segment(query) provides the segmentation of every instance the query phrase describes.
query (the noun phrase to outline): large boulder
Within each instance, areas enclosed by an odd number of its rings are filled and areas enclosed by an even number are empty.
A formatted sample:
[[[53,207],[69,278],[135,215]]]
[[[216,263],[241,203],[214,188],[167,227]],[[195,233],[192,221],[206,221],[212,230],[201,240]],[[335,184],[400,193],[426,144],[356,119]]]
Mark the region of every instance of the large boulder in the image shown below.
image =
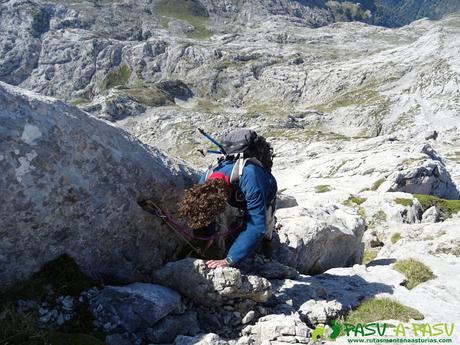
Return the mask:
[[[166,287],[153,284],[134,283],[126,286],[107,286],[97,295],[91,301],[91,311],[95,319],[95,325],[107,332],[113,333],[122,332],[134,333],[145,331],[167,315],[172,312],[179,312],[183,310],[181,300],[181,296],[176,292]]]
[[[209,306],[219,306],[230,300],[238,298],[243,298],[250,299],[257,302],[266,302],[271,296],[271,284],[267,279],[256,276],[242,274],[239,269],[227,267],[228,268],[208,269],[204,261],[196,259],[189,258],[174,262],[170,262],[153,274],[153,280],[158,283],[172,288],[200,305]]]
[[[45,263],[64,253],[68,253],[87,272],[102,278],[130,282],[147,277],[167,259],[173,259],[182,246],[183,241],[157,218],[146,213],[138,204],[139,199],[150,199],[173,212],[184,188],[196,179],[196,173],[180,161],[169,157],[159,150],[142,144],[123,131],[62,102],[33,94],[0,82],[0,203],[0,232],[2,240],[0,244],[0,288],[26,278],[36,271]]]
[[[330,205],[331,206],[303,208],[299,207],[278,210],[277,215],[281,227],[278,232],[280,243],[273,257],[282,263],[295,268],[300,272],[305,274],[312,273],[321,273],[332,267],[349,266],[361,262],[363,249],[361,241],[365,228],[365,222],[355,211],[344,206]]]
[[[426,156],[426,159],[417,162],[410,167],[401,171],[396,171],[386,178],[385,182],[381,184],[377,191],[381,192],[404,192],[408,193],[433,195],[445,199],[459,199],[460,193],[447,170],[444,162],[432,147],[427,143],[419,151]]]

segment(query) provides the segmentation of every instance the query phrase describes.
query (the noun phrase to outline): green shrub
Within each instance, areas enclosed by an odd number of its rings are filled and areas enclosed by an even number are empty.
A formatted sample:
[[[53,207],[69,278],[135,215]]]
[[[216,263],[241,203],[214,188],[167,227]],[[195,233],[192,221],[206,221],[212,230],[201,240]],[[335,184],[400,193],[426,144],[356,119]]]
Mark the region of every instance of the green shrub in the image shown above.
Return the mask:
[[[391,237],[391,243],[394,244],[399,241],[402,237],[400,233],[394,233]]]
[[[131,75],[131,71],[129,67],[125,64],[123,64],[108,73],[104,79],[102,83],[101,87],[103,90],[107,90],[112,88],[116,86],[125,85],[128,81]]]
[[[444,219],[451,217],[454,214],[460,211],[460,200],[450,200],[442,199],[436,196],[419,194],[413,195],[417,198],[421,205],[424,212],[429,208],[433,206],[438,207]]]
[[[394,201],[398,204],[399,204],[406,207],[411,207],[413,205],[413,201],[412,199],[402,198],[396,198]]]
[[[318,193],[323,193],[331,191],[332,189],[330,185],[319,185],[315,186],[315,192]]]
[[[357,308],[349,313],[345,318],[345,323],[355,324],[359,323],[364,324],[385,320],[399,320],[406,323],[412,319],[417,320],[423,320],[425,316],[415,309],[404,305],[390,298],[372,298],[365,301]]]
[[[417,260],[413,259],[408,259],[399,261],[394,264],[393,268],[401,273],[406,276],[407,280],[405,284],[408,289],[412,289],[418,285],[422,283],[435,278],[436,277],[429,267]]]

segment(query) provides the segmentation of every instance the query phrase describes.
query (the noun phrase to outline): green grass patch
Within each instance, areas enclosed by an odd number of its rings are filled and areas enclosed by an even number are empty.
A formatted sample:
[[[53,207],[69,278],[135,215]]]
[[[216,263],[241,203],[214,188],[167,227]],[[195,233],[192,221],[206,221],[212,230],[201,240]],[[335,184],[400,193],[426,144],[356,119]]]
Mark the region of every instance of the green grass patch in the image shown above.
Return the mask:
[[[323,193],[328,192],[332,190],[332,187],[329,185],[318,185],[316,186],[315,187],[315,192],[318,193]]]
[[[126,90],[126,94],[132,97],[138,102],[147,106],[156,107],[171,104],[173,104],[173,101],[171,101],[167,93],[155,86],[140,86],[132,88]]]
[[[210,100],[206,99],[199,99],[196,104],[196,108],[197,108],[206,112],[211,113],[215,112],[218,108],[218,107],[215,103]]]
[[[395,233],[391,236],[391,240],[390,238],[392,244],[394,244],[398,242],[402,237],[400,233]]]
[[[131,71],[129,67],[125,64],[123,64],[109,72],[104,79],[102,83],[101,87],[103,90],[107,90],[112,88],[116,86],[120,86],[125,85],[128,81],[131,75]]]
[[[413,259],[407,259],[399,261],[394,264],[393,268],[401,273],[406,276],[407,280],[404,286],[405,286],[409,289],[412,289],[418,285],[422,283],[435,278],[436,277],[429,267],[417,260]]]
[[[419,194],[413,195],[417,198],[421,205],[424,212],[431,207],[435,205],[439,209],[443,219],[446,219],[450,217],[454,214],[460,211],[460,200],[450,200],[442,199],[436,196]]]
[[[75,106],[77,106],[89,103],[91,101],[85,98],[77,98],[72,100],[71,99],[70,104],[71,104]]]
[[[34,313],[18,314],[15,309],[14,304],[10,303],[3,305],[0,311],[2,314],[2,318],[0,321],[0,345],[17,345],[21,344],[34,345],[46,345],[46,334],[45,330],[39,328],[38,321],[38,315]]]
[[[364,265],[368,265],[369,263],[375,259],[378,253],[378,251],[376,250],[365,249],[364,251],[362,264]]]
[[[372,191],[376,191],[382,184],[385,180],[385,178],[382,178],[374,182],[371,188]]]
[[[212,36],[213,33],[207,28],[207,24],[209,16],[208,12],[204,6],[197,0],[160,0],[155,7],[155,14],[168,18],[171,18],[185,21],[194,27],[195,31],[187,35],[191,38],[200,39],[207,39]],[[165,26],[165,19],[163,19],[162,25]],[[168,21],[167,25],[169,25]]]
[[[420,320],[424,319],[424,315],[415,309],[404,305],[390,298],[372,298],[365,301],[357,308],[349,313],[345,318],[345,323],[355,324],[359,323],[364,324],[385,320],[398,320],[404,322],[408,322],[412,319],[416,320]]]
[[[367,199],[368,198],[363,198],[356,196],[352,195],[348,200],[353,203],[359,205],[360,205],[366,201]]]
[[[413,206],[413,201],[412,199],[402,198],[397,198],[394,200],[395,202],[396,203],[406,207],[410,207]]]

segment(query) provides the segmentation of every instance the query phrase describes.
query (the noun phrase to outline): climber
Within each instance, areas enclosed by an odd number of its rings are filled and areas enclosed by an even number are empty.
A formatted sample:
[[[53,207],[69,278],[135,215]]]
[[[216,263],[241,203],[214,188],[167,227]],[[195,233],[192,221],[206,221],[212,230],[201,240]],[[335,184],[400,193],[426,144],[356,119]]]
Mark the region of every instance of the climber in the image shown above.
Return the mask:
[[[179,205],[179,213],[184,218],[191,229],[198,229],[208,235],[215,233],[215,220],[226,208],[228,204],[241,210],[243,217],[243,227],[230,248],[225,259],[207,261],[207,267],[212,268],[234,266],[246,258],[264,241],[270,243],[272,236],[277,186],[275,177],[271,174],[273,151],[269,143],[255,132],[247,129],[242,129],[231,132],[222,138],[222,146],[218,145],[222,154],[214,165],[210,166],[206,172],[201,178],[199,184],[187,190],[183,199]]]

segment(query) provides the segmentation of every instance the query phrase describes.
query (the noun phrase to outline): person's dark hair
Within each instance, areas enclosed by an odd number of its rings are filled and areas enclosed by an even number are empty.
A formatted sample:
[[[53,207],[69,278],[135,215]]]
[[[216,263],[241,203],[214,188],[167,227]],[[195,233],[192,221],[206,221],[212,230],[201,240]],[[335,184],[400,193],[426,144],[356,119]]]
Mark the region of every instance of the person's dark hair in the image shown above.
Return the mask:
[[[227,205],[227,201],[229,196],[229,192],[226,183],[221,179],[215,179],[211,180],[207,180],[204,184],[196,185],[186,190],[184,198],[179,203],[179,214],[186,222],[191,229],[197,229],[208,225],[214,221],[225,209]]]

